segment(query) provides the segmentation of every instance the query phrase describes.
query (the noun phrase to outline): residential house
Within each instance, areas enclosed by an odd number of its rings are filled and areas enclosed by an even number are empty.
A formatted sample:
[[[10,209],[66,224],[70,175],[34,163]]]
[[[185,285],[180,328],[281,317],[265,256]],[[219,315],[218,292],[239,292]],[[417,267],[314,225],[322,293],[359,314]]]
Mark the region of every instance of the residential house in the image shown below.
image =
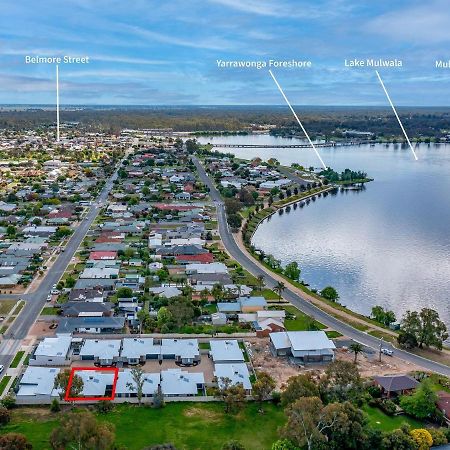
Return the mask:
[[[210,340],[210,355],[212,359],[215,364],[221,364],[240,363],[245,362],[245,358],[237,340]]]
[[[161,386],[163,394],[168,397],[181,396],[196,396],[199,392],[204,393],[204,388],[205,382],[203,373],[186,372],[180,369],[170,369],[161,371]]]
[[[390,376],[374,376],[374,384],[380,387],[382,391],[382,395],[388,398],[395,396],[404,395],[409,393],[415,389],[418,386],[419,382],[411,376],[405,375],[394,375]]]
[[[42,340],[30,356],[29,361],[29,366],[64,366],[70,364],[69,352],[71,346],[72,338],[70,334],[58,334],[54,337],[47,337]]]
[[[89,339],[85,339],[80,350],[80,357],[82,361],[91,361],[102,366],[111,366],[119,359],[121,344],[121,339],[109,339],[105,340]]]
[[[277,332],[269,334],[271,350],[277,356],[288,356],[292,357],[293,361],[300,364],[330,362],[334,360],[334,353],[335,345],[327,336],[325,332],[321,331],[289,331],[285,332]]]

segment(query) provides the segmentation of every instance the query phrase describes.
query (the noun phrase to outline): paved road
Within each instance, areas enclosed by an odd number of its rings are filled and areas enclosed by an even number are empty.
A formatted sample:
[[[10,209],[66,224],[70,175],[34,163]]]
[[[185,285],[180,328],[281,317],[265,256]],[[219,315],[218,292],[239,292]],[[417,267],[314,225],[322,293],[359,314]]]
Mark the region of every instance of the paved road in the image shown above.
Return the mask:
[[[8,331],[4,336],[0,345],[0,364],[8,367],[20,346],[22,341],[26,336],[38,317],[54,284],[57,284],[60,278],[65,271],[75,253],[101,208],[101,204],[107,200],[109,192],[111,191],[114,181],[117,177],[117,170],[108,180],[99,195],[96,201],[91,206],[88,212],[80,224],[75,230],[65,248],[65,251],[60,253],[53,265],[49,270],[47,274],[33,293],[26,294],[19,296],[26,301],[26,302],[20,314],[10,327]]]
[[[263,275],[267,286],[272,289],[277,284],[277,280],[273,277],[269,271],[264,270],[250,257],[245,254],[236,243],[233,236],[228,227],[226,220],[224,205],[220,195],[197,158],[191,157],[198,171],[200,179],[209,187],[211,197],[217,207],[219,231],[222,240],[225,247],[232,257],[247,270],[255,276]],[[372,348],[378,350],[381,344],[384,348],[394,348],[392,345],[361,331],[356,329],[345,323],[326,313],[292,290],[288,286],[283,294],[283,297],[304,312],[324,324],[350,338],[355,341]],[[428,370],[433,371],[450,377],[450,367],[421,357],[399,349],[395,348],[395,355],[400,358],[411,363],[419,365]],[[389,358],[387,355],[383,358]]]

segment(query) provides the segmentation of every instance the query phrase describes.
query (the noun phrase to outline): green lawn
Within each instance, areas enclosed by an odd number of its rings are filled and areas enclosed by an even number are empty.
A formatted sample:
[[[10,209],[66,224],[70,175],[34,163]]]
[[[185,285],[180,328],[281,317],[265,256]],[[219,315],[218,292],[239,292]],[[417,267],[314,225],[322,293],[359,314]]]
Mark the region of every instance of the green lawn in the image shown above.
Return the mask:
[[[272,300],[279,300],[278,294],[277,294],[273,291],[272,290],[267,288],[263,288],[262,292],[258,289],[253,290],[251,293],[252,296],[263,296],[267,301]]]
[[[295,319],[286,319],[285,322],[286,329],[289,331],[307,331],[310,329],[309,326],[312,322],[319,330],[326,328],[326,326],[317,321],[313,320],[307,315],[300,311],[292,305],[284,306],[285,311],[292,314],[295,316]]]
[[[337,338],[343,336],[342,334],[336,331],[332,330],[333,331],[326,331],[326,334],[329,339],[332,339]]]
[[[17,367],[25,352],[26,351],[18,351],[15,356],[12,362],[11,363],[10,367],[12,368],[16,368]]]
[[[199,348],[202,349],[210,350],[211,349],[210,344],[209,342],[204,342],[202,343],[203,342],[199,343]]]
[[[2,394],[11,378],[11,376],[7,375],[6,375],[1,379],[0,384],[0,395]]]
[[[16,304],[16,300],[2,300],[0,303],[0,315],[6,316],[12,309],[15,304]]]
[[[397,416],[389,416],[384,413],[380,409],[366,405],[361,408],[367,413],[369,419],[369,423],[373,428],[378,429],[384,431],[390,431],[399,428],[402,424],[406,422],[413,428],[423,428],[424,424],[421,422],[409,417],[405,415]]]
[[[147,446],[170,442],[180,450],[189,449],[220,450],[225,442],[231,439],[237,439],[249,450],[269,450],[273,442],[278,439],[277,428],[284,424],[285,418],[282,409],[269,404],[264,406],[265,414],[258,413],[258,404],[250,403],[244,409],[235,415],[228,415],[223,412],[223,405],[219,403],[180,403],[169,403],[162,409],[124,405],[117,405],[113,412],[99,416],[100,420],[109,421],[116,426],[116,439],[118,447],[123,446],[130,450],[140,450]],[[0,433],[15,432],[26,434],[36,450],[49,448],[48,442],[51,431],[56,425],[60,413],[54,414],[49,413],[47,408],[19,408],[13,411],[13,420],[7,425],[1,428]]]
[[[42,311],[41,310],[41,315],[57,315],[59,308],[51,307],[44,307]]]

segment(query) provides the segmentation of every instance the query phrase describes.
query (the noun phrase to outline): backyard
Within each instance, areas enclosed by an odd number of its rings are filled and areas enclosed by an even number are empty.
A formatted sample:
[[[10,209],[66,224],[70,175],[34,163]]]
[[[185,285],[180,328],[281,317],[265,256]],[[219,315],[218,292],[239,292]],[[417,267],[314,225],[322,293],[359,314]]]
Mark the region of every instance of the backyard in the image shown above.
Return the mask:
[[[116,440],[118,446],[139,450],[150,445],[170,442],[180,449],[220,449],[224,443],[232,439],[237,439],[248,449],[262,450],[269,449],[274,441],[278,439],[277,430],[284,422],[284,414],[281,408],[270,404],[264,405],[265,414],[259,414],[257,404],[251,403],[235,415],[224,413],[222,403],[169,403],[162,409],[124,405],[119,405],[110,413],[98,416],[99,419],[113,423],[116,428]],[[50,413],[49,408],[19,408],[14,411],[11,423],[1,428],[1,433],[16,432],[25,434],[33,445],[33,449],[48,449],[50,432],[56,426],[61,413]]]

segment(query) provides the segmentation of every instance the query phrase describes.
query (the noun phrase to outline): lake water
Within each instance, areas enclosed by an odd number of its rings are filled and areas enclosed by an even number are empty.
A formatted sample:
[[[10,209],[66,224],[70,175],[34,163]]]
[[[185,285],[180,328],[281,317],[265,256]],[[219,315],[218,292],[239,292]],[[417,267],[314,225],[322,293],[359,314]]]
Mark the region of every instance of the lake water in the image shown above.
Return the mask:
[[[291,261],[297,261],[302,269],[301,278],[312,287],[320,289],[328,285],[334,286],[340,294],[341,303],[358,312],[369,314],[373,305],[381,305],[395,311],[399,319],[406,310],[417,310],[425,306],[435,308],[448,325],[450,324],[450,145],[421,145],[416,149],[419,159],[415,161],[410,150],[398,145],[367,146],[318,149],[327,165],[339,171],[347,168],[366,171],[375,181],[367,184],[364,191],[346,191],[320,198],[306,206],[275,215],[263,222],[254,235],[253,244],[281,260],[284,265]],[[217,150],[233,152],[236,156],[249,159],[258,156],[265,160],[274,157],[286,165],[296,162],[306,166],[319,166],[316,156],[311,149],[238,148]],[[266,135],[253,136],[203,137],[200,142],[243,143],[271,145],[296,142],[291,139],[277,138]]]

